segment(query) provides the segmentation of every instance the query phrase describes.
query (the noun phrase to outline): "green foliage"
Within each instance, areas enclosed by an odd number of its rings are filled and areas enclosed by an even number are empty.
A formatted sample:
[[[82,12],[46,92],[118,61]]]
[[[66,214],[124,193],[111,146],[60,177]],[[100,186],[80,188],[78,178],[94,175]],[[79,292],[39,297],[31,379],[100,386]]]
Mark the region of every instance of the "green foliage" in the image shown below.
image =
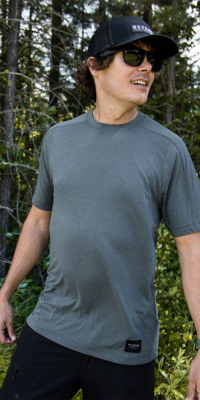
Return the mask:
[[[184,350],[180,349],[177,357],[172,357],[170,361],[170,369],[166,371],[166,367],[165,356],[161,357],[159,361],[157,366],[156,377],[158,376],[157,382],[157,385],[155,389],[155,397],[161,399],[169,400],[174,399],[174,400],[185,399],[186,394],[187,382],[188,378],[189,362],[188,357],[184,357]],[[158,383],[159,378],[160,383]]]
[[[82,390],[80,389],[73,398],[72,400],[82,400],[83,398],[82,394]]]
[[[156,384],[155,391],[156,399],[176,400],[185,398],[187,391],[187,382],[190,362],[195,355],[194,348],[195,328],[190,315],[186,302],[182,286],[181,274],[176,247],[172,237],[162,223],[158,231],[157,258],[156,276],[155,280],[157,292],[157,299],[160,327],[159,354],[157,361],[156,376]]]
[[[13,350],[14,350],[13,347],[6,347],[2,348],[3,345],[0,345],[0,388],[1,388],[6,375],[6,372],[10,362],[11,356],[12,358]]]
[[[11,303],[14,309],[15,314],[15,318],[14,325],[17,335],[19,335],[27,317],[33,310],[39,297],[41,290],[41,286],[35,286],[32,279],[26,279],[20,284],[18,288],[13,295],[12,300],[11,298]],[[6,374],[7,369],[11,358],[15,348],[15,346],[11,346],[0,344],[0,387],[1,387]],[[0,289],[4,281],[3,279],[0,284]]]

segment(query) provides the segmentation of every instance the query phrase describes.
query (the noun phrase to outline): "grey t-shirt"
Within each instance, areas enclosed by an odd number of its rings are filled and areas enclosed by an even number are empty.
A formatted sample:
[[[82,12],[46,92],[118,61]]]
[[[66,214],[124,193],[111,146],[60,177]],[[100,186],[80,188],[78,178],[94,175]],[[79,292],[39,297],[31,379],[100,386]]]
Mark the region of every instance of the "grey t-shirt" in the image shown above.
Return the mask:
[[[133,121],[120,125],[107,125],[94,120],[92,111],[75,119],[55,125],[45,135],[42,148],[39,173],[33,204],[41,210],[53,210],[50,226],[50,265],[45,286],[35,310],[29,317],[27,321],[32,328],[44,336],[66,347],[90,355],[121,364],[140,364],[149,362],[157,356],[159,330],[154,283],[156,256],[156,231],[162,219],[173,236],[186,235],[200,230],[200,185],[186,146],[179,137],[140,112]]]

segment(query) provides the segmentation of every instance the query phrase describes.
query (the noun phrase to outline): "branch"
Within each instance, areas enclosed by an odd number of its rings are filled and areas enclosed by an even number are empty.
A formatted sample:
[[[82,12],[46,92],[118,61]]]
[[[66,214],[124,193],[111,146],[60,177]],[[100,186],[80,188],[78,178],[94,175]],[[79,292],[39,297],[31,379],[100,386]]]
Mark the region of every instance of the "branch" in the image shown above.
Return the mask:
[[[8,210],[8,212],[13,219],[17,222],[20,228],[22,228],[23,224],[15,217],[14,216],[12,213],[13,213],[13,210],[8,207],[4,206],[1,206],[0,204],[0,209],[5,209],[7,212]]]
[[[9,213],[13,213],[13,210],[6,206],[1,206],[0,204],[0,209],[4,209],[8,211]]]
[[[8,165],[6,166],[20,167],[27,168],[36,172],[37,174],[38,170],[27,165],[23,164],[14,163],[6,162],[0,162],[0,165],[6,165],[4,166]]]

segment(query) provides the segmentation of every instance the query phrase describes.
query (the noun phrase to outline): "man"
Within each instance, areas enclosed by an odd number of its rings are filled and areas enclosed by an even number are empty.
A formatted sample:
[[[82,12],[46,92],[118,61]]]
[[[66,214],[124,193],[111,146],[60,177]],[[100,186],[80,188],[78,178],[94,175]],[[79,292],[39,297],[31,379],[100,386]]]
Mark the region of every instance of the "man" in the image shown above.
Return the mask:
[[[32,208],[23,228],[8,276],[0,294],[0,312],[1,342],[11,344],[17,342],[13,326],[13,311],[9,303],[12,293],[41,256],[48,241],[50,229],[51,247],[51,262],[44,290],[34,311],[29,317],[20,337],[1,393],[1,399],[70,399],[81,386],[84,399],[153,399],[154,383],[154,367],[158,344],[158,323],[154,284],[156,232],[162,218],[174,237],[178,249],[186,298],[200,339],[199,307],[200,303],[200,186],[187,149],[179,137],[138,111],[138,106],[145,103],[156,73],[160,70],[163,59],[174,56],[177,52],[177,44],[168,37],[154,34],[148,25],[139,18],[129,16],[110,20],[97,30],[89,44],[87,64],[78,72],[79,80],[85,93],[96,99],[96,106],[94,110],[75,119],[52,127],[45,136],[42,147],[39,175]],[[200,393],[200,358],[199,351],[191,366],[187,399],[192,400],[197,399],[196,388]]]

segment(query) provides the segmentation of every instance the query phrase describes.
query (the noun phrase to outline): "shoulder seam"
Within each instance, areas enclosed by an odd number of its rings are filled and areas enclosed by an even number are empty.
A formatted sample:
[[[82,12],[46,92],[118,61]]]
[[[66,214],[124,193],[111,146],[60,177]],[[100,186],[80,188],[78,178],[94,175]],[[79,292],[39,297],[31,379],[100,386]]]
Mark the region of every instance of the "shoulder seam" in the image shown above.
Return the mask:
[[[140,124],[144,129],[151,131],[156,134],[163,137],[175,146],[177,150],[181,157],[181,153],[175,140],[172,139],[174,138],[169,137],[166,135],[151,128],[148,128],[141,123],[144,121],[141,121]],[[156,121],[152,119],[151,120],[157,124],[161,125],[160,126],[171,134],[175,135],[175,138],[178,140],[180,140],[180,144],[181,143],[187,148],[182,138],[176,134],[172,131],[167,128],[166,128],[160,124]],[[146,117],[148,117],[147,114]]]

